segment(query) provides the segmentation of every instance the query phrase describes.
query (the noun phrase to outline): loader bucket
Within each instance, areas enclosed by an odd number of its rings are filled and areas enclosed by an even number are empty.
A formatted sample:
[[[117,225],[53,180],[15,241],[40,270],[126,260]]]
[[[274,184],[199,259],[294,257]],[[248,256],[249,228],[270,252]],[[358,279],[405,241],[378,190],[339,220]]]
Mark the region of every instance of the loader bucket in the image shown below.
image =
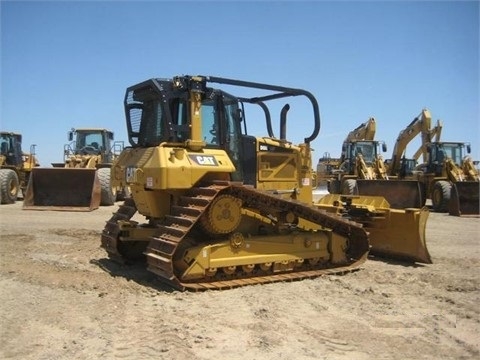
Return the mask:
[[[451,194],[449,202],[449,214],[454,216],[471,215],[480,215],[479,206],[479,201],[480,183],[473,181],[466,181],[464,182],[457,182],[452,184],[451,190]]]
[[[380,196],[385,198],[393,209],[420,208],[424,206],[425,200],[422,194],[420,184],[418,181],[412,180],[359,180],[357,182],[358,194],[368,196]]]
[[[100,206],[101,190],[100,182],[95,169],[85,168],[34,168],[31,173],[23,205],[23,209],[28,210],[49,210],[72,211],[91,211],[96,209]]]
[[[325,210],[349,217],[353,221],[361,223],[369,234],[371,249],[370,253],[382,257],[404,261],[430,264],[432,261],[426,245],[426,224],[429,214],[428,207],[400,209],[392,209],[383,197],[373,196],[345,196],[330,194],[322,198],[315,206]]]

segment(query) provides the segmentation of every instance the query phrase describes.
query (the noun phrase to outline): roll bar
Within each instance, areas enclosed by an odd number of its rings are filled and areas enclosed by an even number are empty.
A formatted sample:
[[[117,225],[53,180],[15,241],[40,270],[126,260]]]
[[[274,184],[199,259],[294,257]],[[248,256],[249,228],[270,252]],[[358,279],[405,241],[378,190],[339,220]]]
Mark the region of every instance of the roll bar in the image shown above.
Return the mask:
[[[312,134],[304,139],[305,143],[310,143],[318,136],[320,129],[320,115],[318,103],[313,94],[305,90],[265,84],[253,82],[232,79],[212,76],[198,76],[204,78],[208,82],[244,87],[273,91],[277,93],[260,97],[242,98],[243,101],[259,104],[269,100],[280,99],[280,98],[298,96],[306,96],[312,104],[314,116],[314,128]]]

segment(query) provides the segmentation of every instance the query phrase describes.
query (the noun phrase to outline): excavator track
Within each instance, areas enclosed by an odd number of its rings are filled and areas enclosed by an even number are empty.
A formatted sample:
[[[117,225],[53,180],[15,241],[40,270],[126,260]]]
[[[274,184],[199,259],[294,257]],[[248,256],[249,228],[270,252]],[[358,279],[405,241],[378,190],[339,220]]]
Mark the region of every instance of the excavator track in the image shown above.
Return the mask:
[[[187,289],[195,291],[215,289],[228,289],[248,285],[299,280],[329,274],[340,274],[355,270],[366,260],[369,249],[368,235],[361,224],[344,219],[327,212],[297,201],[284,199],[272,194],[232,182],[215,182],[210,184],[190,189],[186,195],[182,197],[177,205],[172,207],[172,211],[161,223],[156,225],[157,231],[155,236],[151,237],[145,252],[148,266],[148,270],[158,275],[161,281],[182,291]],[[206,278],[189,282],[180,280],[176,273],[174,256],[176,252],[190,246],[188,236],[193,227],[200,219],[214,199],[221,194],[227,194],[240,199],[245,207],[252,208],[264,213],[279,212],[288,212],[330,230],[334,233],[348,239],[347,263],[339,264],[331,264],[327,267],[306,266],[290,272],[272,273],[255,273],[239,275],[233,275],[226,279]],[[128,199],[107,223],[102,236],[102,245],[112,259],[122,261],[129,255],[121,251],[121,243],[118,239],[120,232],[117,221],[130,219],[136,212],[133,200]]]

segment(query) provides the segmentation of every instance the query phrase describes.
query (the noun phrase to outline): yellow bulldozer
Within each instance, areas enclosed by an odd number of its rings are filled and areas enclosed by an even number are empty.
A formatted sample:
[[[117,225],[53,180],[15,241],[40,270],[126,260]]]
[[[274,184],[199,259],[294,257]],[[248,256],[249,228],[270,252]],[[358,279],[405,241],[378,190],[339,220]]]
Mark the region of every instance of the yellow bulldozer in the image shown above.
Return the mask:
[[[114,135],[112,131],[102,128],[77,128],[68,132],[69,143],[64,145],[64,161],[60,163],[53,163],[51,168],[36,168],[32,172],[24,201],[23,209],[30,210],[92,211],[102,205],[106,206],[113,205],[118,198],[128,195],[128,188],[118,188],[111,185],[110,174],[112,165],[123,149],[123,141],[114,141]]]
[[[0,204],[10,204],[15,203],[20,193],[24,197],[29,179],[32,169],[39,166],[38,160],[35,155],[35,145],[31,145],[29,154],[22,151],[22,135],[17,133],[2,131],[0,133]]]
[[[312,193],[312,141],[319,135],[320,119],[318,103],[311,93],[301,89],[209,76],[185,76],[166,79],[153,78],[127,88],[124,102],[130,146],[125,148],[112,168],[112,184],[116,186],[130,186],[131,194],[107,222],[101,237],[101,245],[111,259],[123,263],[141,260],[146,261],[148,270],[157,275],[160,280],[177,289],[186,290],[224,289],[247,285],[312,278],[325,274],[349,272],[360,267],[371,250],[385,256],[431,263],[425,241],[425,227],[428,209],[393,210],[383,198],[361,198],[375,203],[342,207],[335,201],[314,204]],[[305,97],[312,105],[312,133],[298,146],[287,140],[286,132],[289,104],[282,104],[285,98]],[[265,121],[267,132],[261,135],[252,135],[247,132],[247,111],[256,107],[264,119],[255,118],[250,121]],[[235,96],[224,90],[211,87],[211,82],[251,92],[252,96]],[[280,130],[278,138],[272,131],[271,110],[277,104],[281,110],[278,119]],[[138,222],[139,214],[146,219],[142,224]],[[358,216],[359,212],[370,220],[366,221]]]

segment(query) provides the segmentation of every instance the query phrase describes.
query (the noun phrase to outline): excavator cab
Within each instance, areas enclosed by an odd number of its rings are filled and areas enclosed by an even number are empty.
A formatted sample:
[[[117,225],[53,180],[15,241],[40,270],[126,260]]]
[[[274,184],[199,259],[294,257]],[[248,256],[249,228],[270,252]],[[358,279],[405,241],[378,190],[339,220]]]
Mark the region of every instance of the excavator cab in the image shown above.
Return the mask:
[[[381,156],[381,152],[386,152],[387,150],[386,144],[384,142],[376,141],[354,141],[346,144],[349,162],[349,166],[347,170],[350,175],[356,174],[357,168],[357,162],[360,155],[367,166],[373,168],[377,159]]]

